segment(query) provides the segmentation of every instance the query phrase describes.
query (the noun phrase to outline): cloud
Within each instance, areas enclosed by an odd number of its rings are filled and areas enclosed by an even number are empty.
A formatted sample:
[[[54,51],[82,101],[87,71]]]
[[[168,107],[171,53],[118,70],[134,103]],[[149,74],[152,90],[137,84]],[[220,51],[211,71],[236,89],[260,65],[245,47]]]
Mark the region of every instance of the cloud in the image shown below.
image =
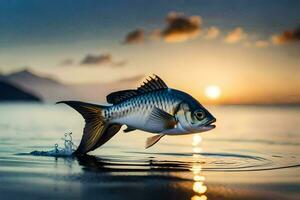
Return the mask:
[[[85,56],[81,62],[82,65],[93,65],[108,64],[112,63],[112,58],[110,54],[103,54],[97,55],[89,54]]]
[[[162,39],[166,42],[182,42],[197,37],[201,31],[202,19],[200,16],[185,16],[184,14],[176,12],[171,12],[167,15],[166,20],[167,24],[165,28],[158,28],[151,30],[147,33],[142,29],[137,29],[127,34],[124,41],[125,44],[134,44],[143,43],[146,41],[153,41]],[[214,29],[210,29],[208,34],[212,37],[217,37],[214,35],[218,35],[218,30]]]
[[[64,66],[69,66],[74,64],[74,60],[69,58],[66,59],[61,61],[59,65]]]
[[[247,35],[241,27],[238,27],[236,28],[228,33],[229,34],[225,37],[224,41],[227,43],[231,44],[236,43],[246,38],[247,36]]]
[[[295,42],[299,42],[300,40],[300,27],[296,28],[298,29],[284,31],[284,32],[278,35],[273,35],[271,38],[272,43],[276,45],[280,45]]]
[[[167,23],[167,27],[161,31],[161,37],[167,42],[181,42],[194,38],[198,36],[201,30],[202,18],[199,16],[193,16],[187,17],[180,13],[174,12],[170,12],[166,18]]]
[[[264,48],[269,46],[270,44],[270,42],[266,40],[259,40],[255,42],[255,46],[260,48]]]
[[[121,67],[127,64],[129,62],[126,60],[122,60],[120,61],[116,61],[112,62],[112,66],[117,67]]]
[[[145,33],[143,29],[137,29],[133,31],[127,34],[127,35],[124,42],[126,44],[133,44],[144,43],[145,39]]]
[[[161,30],[159,29],[155,29],[151,31],[149,36],[152,41],[160,40],[161,38]]]
[[[204,35],[204,38],[207,39],[214,39],[218,37],[220,33],[220,32],[219,28],[215,27],[216,26],[211,26],[211,27],[207,29]]]
[[[113,67],[121,67],[127,64],[127,62],[126,60],[122,60],[116,61],[112,58],[111,54],[101,54],[97,55],[93,54],[89,54],[85,56],[80,63],[82,65],[98,66],[101,65],[109,65]]]

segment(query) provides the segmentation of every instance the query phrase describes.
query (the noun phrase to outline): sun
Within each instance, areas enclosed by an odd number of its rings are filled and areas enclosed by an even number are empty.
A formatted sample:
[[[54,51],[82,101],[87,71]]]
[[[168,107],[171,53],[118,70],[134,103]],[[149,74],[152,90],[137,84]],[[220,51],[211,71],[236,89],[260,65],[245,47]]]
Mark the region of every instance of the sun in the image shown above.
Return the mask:
[[[209,85],[211,86],[207,86],[205,89],[205,93],[206,97],[210,99],[215,100],[219,98],[221,94],[221,90],[220,90],[219,86],[213,85]]]

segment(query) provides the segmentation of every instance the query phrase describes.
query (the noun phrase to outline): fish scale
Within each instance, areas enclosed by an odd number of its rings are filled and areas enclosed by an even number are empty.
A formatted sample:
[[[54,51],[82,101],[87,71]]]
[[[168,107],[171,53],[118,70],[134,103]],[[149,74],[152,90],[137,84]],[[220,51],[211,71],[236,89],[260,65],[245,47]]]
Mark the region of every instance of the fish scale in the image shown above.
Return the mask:
[[[162,110],[171,115],[174,115],[174,112],[177,106],[180,102],[180,98],[178,96],[174,95],[175,91],[168,89],[156,91],[149,93],[143,94],[139,96],[129,99],[119,104],[111,106],[112,107],[107,108],[108,112],[109,113],[107,117],[110,123],[116,123],[132,125],[137,128],[142,127],[150,132],[160,131],[158,130],[149,130],[153,127],[147,127],[147,120],[151,112],[154,108],[158,108]]]

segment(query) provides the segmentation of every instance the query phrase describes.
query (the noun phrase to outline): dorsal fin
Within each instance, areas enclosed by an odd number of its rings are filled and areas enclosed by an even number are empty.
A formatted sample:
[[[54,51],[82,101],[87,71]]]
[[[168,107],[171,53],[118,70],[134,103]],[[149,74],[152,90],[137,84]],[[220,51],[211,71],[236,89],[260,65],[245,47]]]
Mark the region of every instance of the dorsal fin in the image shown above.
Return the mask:
[[[139,95],[142,94],[154,91],[163,89],[167,89],[168,87],[161,78],[160,78],[156,75],[154,75],[154,78],[150,76],[150,80],[146,79],[147,81],[142,83],[144,84],[142,85],[135,90],[126,90],[114,92],[109,94],[106,98],[108,103],[115,104],[120,103],[131,98]]]
[[[154,75],[154,78],[150,76],[150,80],[146,79],[147,81],[142,83],[144,84],[142,85],[141,86],[137,88],[137,91],[141,93],[147,93],[153,91],[164,89],[167,89],[168,87],[162,79],[156,75]]]
[[[138,91],[136,90],[122,90],[124,91],[119,91],[111,93],[106,97],[108,103],[115,104],[122,102],[130,98],[138,95]]]

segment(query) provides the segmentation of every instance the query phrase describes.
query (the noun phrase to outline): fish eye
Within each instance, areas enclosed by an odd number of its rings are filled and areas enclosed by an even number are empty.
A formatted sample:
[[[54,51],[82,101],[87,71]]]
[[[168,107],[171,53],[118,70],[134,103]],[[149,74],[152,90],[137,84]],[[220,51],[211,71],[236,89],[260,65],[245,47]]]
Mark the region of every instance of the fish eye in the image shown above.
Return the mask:
[[[199,110],[195,112],[195,115],[198,120],[200,120],[204,119],[205,115],[205,113],[203,111]]]

